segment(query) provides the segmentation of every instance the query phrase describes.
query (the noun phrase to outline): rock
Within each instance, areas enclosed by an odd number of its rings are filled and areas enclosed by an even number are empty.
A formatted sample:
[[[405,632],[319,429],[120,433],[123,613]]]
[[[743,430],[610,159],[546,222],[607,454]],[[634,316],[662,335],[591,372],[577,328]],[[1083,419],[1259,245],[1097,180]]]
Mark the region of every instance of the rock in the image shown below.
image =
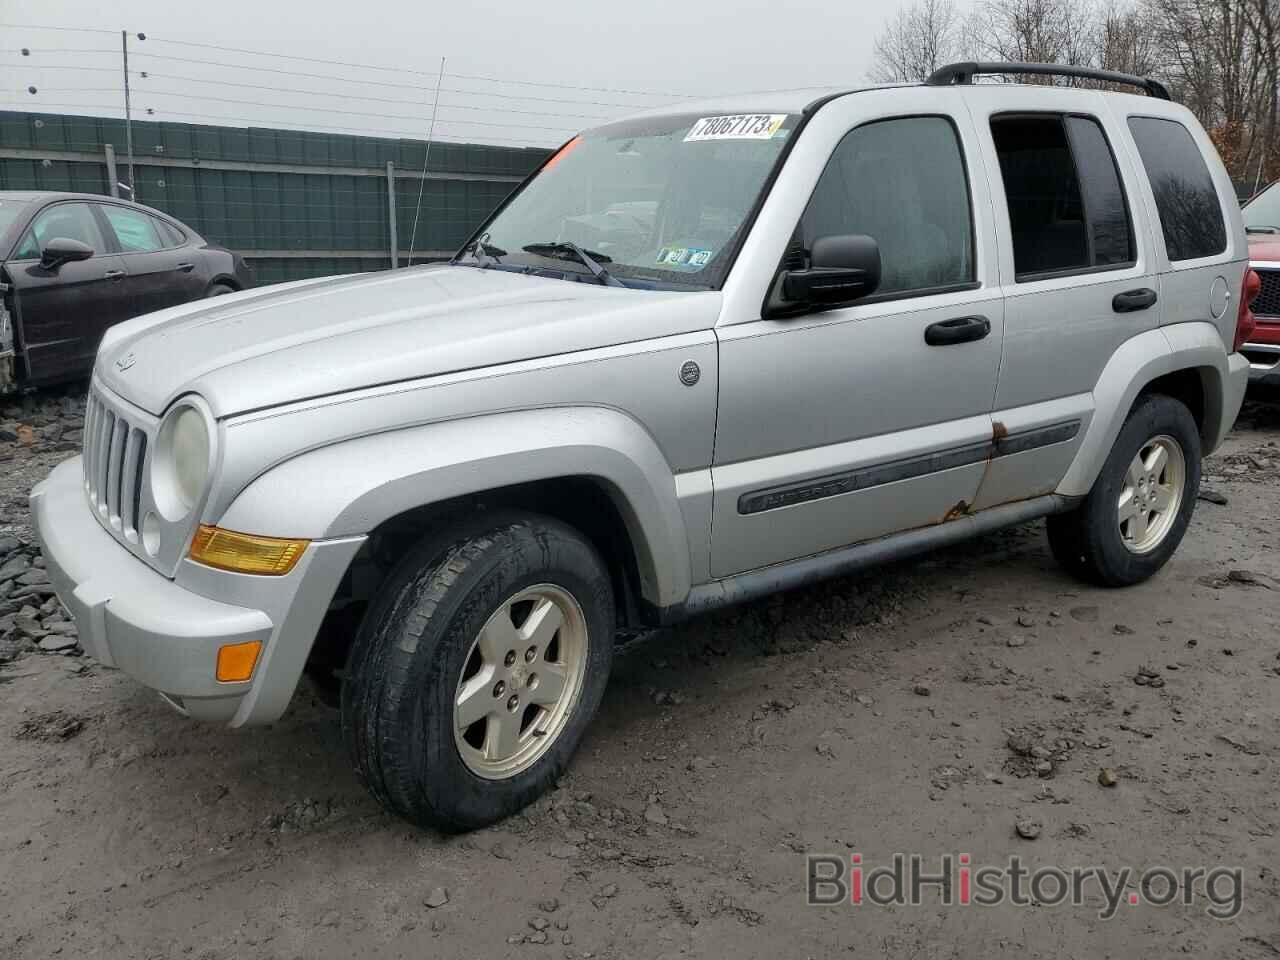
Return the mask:
[[[507,936],[506,943],[512,945],[520,944],[524,942],[524,936],[521,934],[515,934]]]
[[[21,723],[14,734],[16,739],[28,739],[49,742],[65,741],[79,734],[85,728],[85,718],[71,714],[61,710],[56,710],[51,712],[35,716]]]
[[[1198,499],[1218,505],[1228,505],[1228,499],[1225,495],[1217,491],[1207,488],[1202,487],[1198,493]]]
[[[579,852],[577,847],[571,844],[565,843],[561,843],[553,846],[549,852],[552,857],[558,859],[570,859],[578,855]]]
[[[525,942],[535,944],[546,944],[549,940],[549,934],[545,931],[539,931],[525,936]]]
[[[10,535],[0,535],[0,560],[7,559],[8,555],[21,548],[24,544],[15,537]]]
[[[9,558],[2,564],[0,564],[0,581],[14,579],[25,573],[31,566],[30,562],[25,555],[19,554]]]
[[[44,628],[48,633],[57,635],[74,637],[79,633],[74,622],[59,620],[46,620],[44,624]]]
[[[550,921],[543,917],[533,917],[527,921],[530,928],[539,932],[547,930],[550,925]]]
[[[561,941],[562,945],[568,946],[573,944],[574,940],[572,934],[566,932],[562,934]]]
[[[600,895],[606,898],[611,898],[616,897],[619,892],[619,888],[618,884],[612,882],[607,884],[599,891]]]
[[[913,686],[913,693],[917,695],[926,697],[931,695],[932,691],[930,686],[920,681]]]
[[[1072,618],[1080,622],[1084,622],[1089,623],[1097,621],[1099,614],[1099,608],[1096,606],[1079,606],[1070,609],[1069,614]]]
[[[22,585],[27,585],[44,584],[49,583],[49,578],[47,572],[40,568],[32,568],[17,577],[17,582]]]
[[[1019,636],[1007,638],[1006,645],[1011,648],[1016,648],[1025,646],[1026,642],[1026,638]]]
[[[545,913],[553,913],[561,907],[558,898],[552,897],[540,901],[538,905],[539,909]]]
[[[1019,818],[1015,824],[1015,830],[1018,836],[1024,839],[1033,840],[1040,836],[1042,829],[1042,825],[1037,821],[1027,818]]]
[[[1035,626],[1035,622],[1031,617],[1024,615],[1019,615],[1016,621],[1019,627],[1030,628]]]
[[[1115,771],[1110,768],[1100,768],[1097,779],[1099,784],[1104,787],[1115,787],[1118,782],[1118,777]]]
[[[1035,764],[1035,770],[1038,776],[1042,778],[1048,778],[1052,776],[1053,772],[1053,764],[1048,760],[1041,760]]]
[[[644,814],[644,819],[650,823],[661,826],[668,825],[668,818],[660,806],[656,803],[650,803],[646,808]]]
[[[1113,632],[1118,635],[1133,635],[1136,631],[1132,628],[1124,624],[1117,623],[1113,627]]]
[[[449,902],[449,895],[447,889],[443,887],[436,887],[431,890],[423,901],[426,907],[433,909],[441,907]]]
[[[61,652],[76,647],[79,643],[75,636],[52,634],[41,638],[37,644],[40,650],[52,653]]]

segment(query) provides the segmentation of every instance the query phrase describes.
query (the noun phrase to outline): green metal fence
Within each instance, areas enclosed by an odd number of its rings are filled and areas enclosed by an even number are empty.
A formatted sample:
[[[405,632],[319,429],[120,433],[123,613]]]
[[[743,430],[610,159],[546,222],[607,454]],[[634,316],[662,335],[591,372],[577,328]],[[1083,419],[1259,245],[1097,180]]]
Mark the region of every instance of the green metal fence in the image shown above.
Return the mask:
[[[423,175],[426,142],[261,128],[244,128],[135,120],[133,128],[137,199],[188,223],[208,239],[238,251],[250,261],[259,283],[386,268],[397,250],[402,265],[408,252],[420,188],[422,196],[415,247],[418,258],[450,255],[474,228],[550,151],[540,148],[435,142]],[[116,119],[0,111],[0,190],[34,189],[129,195],[113,186],[127,179],[124,122]]]

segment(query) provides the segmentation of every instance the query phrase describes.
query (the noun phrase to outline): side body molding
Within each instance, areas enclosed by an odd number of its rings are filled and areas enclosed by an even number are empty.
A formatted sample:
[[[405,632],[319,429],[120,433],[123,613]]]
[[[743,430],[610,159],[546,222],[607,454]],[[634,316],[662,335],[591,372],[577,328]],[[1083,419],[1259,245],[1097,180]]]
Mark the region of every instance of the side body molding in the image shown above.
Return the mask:
[[[224,528],[299,538],[328,539],[366,534],[386,520],[408,510],[459,496],[526,482],[573,476],[596,478],[614,500],[632,538],[644,597],[661,608],[683,602],[690,589],[690,553],[672,470],[653,438],[637,421],[612,407],[570,406],[499,413],[416,426],[346,440],[307,452],[277,465],[248,484],[216,522]]]
[[[1213,451],[1227,434],[1240,408],[1247,379],[1247,363],[1236,362],[1239,355],[1225,353],[1221,333],[1209,322],[1187,322],[1156,328],[1130,338],[1117,349],[1105,367],[1093,391],[1095,413],[1075,459],[1055,491],[1059,495],[1077,497],[1088,494],[1137,396],[1147,384],[1162,376],[1184,370],[1193,370],[1199,375],[1204,389],[1205,404],[1202,448],[1205,455]]]

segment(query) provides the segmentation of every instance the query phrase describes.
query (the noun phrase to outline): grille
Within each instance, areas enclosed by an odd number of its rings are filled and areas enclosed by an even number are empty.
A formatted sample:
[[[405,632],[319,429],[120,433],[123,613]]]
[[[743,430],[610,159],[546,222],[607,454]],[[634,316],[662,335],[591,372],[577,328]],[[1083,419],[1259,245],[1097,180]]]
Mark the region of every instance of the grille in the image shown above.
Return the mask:
[[[91,392],[87,400],[84,434],[83,466],[86,491],[91,504],[110,527],[136,544],[147,436],[143,429],[129,422],[123,415],[109,408],[95,392]]]
[[[1253,302],[1252,307],[1254,313],[1259,316],[1266,317],[1280,317],[1280,270],[1269,270],[1261,269],[1256,271],[1261,279],[1261,287],[1258,295]]]

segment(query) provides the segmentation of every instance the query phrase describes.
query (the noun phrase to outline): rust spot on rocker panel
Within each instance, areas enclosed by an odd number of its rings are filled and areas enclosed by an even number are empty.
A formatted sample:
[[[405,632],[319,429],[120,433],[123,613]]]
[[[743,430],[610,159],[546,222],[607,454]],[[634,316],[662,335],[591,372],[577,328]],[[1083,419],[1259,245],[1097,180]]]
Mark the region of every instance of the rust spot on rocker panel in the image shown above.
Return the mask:
[[[961,499],[957,504],[950,508],[943,517],[942,522],[948,522],[968,514],[971,505]]]

